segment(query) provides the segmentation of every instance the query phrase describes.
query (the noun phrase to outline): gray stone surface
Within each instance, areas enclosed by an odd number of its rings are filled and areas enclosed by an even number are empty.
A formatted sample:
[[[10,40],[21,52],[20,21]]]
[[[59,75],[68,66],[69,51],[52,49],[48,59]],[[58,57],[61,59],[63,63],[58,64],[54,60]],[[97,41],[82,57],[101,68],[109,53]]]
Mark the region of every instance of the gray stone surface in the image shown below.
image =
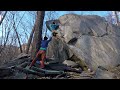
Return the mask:
[[[78,65],[78,64],[70,60],[66,60],[62,63],[64,64],[71,67],[77,67]]]
[[[110,24],[102,17],[94,15],[88,15],[84,16],[72,14],[68,14],[60,17],[59,20],[61,23],[61,29],[63,30],[59,31],[63,34],[64,34],[64,39],[66,43],[68,43],[69,48],[71,49],[73,53],[87,64],[91,69],[96,70],[99,65],[108,68],[113,67],[120,63],[120,27]],[[78,39],[74,39],[73,43],[71,42],[70,42],[73,38],[77,38]],[[60,32],[59,35],[61,36]]]
[[[53,37],[51,41],[48,46],[47,52],[46,56],[47,54],[47,57],[52,58],[56,61],[60,62],[61,63],[65,60],[71,57],[73,54],[69,48],[68,47],[66,43],[61,39],[57,39]]]
[[[117,76],[113,73],[109,71],[103,70],[99,68],[96,70],[94,77],[92,78],[95,79],[117,79],[115,77]]]

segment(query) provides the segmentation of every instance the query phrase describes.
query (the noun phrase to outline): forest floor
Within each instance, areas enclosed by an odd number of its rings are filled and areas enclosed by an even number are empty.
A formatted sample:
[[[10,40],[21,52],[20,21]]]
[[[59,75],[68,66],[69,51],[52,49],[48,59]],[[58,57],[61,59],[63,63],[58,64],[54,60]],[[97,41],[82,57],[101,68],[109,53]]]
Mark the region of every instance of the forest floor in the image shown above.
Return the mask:
[[[80,68],[82,67],[71,67],[58,63],[49,63],[45,62],[45,68],[43,69],[39,68],[40,65],[37,63],[30,69],[28,69],[29,64],[30,66],[31,61],[32,61],[30,57],[26,56],[21,56],[23,57],[19,57],[11,61],[7,62],[0,66],[0,79],[98,79],[96,78],[101,79],[120,79],[120,65],[119,65],[114,68],[108,69],[110,70],[105,70],[102,68],[101,67],[97,69],[98,70],[92,72],[88,71],[84,71]]]

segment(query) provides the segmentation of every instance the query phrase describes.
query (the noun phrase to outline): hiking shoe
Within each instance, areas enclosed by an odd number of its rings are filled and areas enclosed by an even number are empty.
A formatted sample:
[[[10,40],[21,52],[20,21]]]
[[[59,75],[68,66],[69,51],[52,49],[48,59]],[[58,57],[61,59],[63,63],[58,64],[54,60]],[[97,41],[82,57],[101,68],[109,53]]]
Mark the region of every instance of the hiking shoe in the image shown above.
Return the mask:
[[[43,61],[40,61],[40,68],[44,68],[45,66]]]

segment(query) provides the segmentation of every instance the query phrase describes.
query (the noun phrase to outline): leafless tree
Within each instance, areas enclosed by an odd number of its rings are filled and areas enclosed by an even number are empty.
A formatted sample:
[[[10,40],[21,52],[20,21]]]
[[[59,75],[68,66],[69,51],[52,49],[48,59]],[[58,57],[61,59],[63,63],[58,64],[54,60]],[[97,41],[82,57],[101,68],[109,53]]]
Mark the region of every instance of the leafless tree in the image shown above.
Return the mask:
[[[30,53],[29,52],[30,47],[33,36],[35,30],[35,26],[34,26],[31,33],[30,32],[30,37],[29,37],[26,50],[26,54]]]
[[[105,18],[108,22],[113,24],[114,22],[114,21],[113,17],[112,12],[107,12],[107,15],[103,17],[105,17]]]
[[[1,32],[0,39],[0,62],[4,62],[8,60],[10,60],[15,57],[21,52],[23,52],[24,49],[22,48],[23,46],[23,44],[25,44],[27,40],[31,30],[32,30],[32,28],[34,24],[35,19],[34,21],[33,18],[34,20],[34,11],[9,11],[8,10],[6,15],[5,13],[6,11],[2,11],[2,17],[3,19],[3,14],[4,16],[4,20],[2,20],[0,27],[0,34]],[[3,13],[4,12],[4,14]]]
[[[2,18],[1,16],[0,24],[0,26],[3,21],[7,13],[7,12],[6,10],[4,14]]]
[[[119,24],[119,18],[118,13],[119,12],[115,11],[114,12],[116,19],[116,23],[118,27]]]
[[[42,37],[42,33],[43,23],[44,19],[45,11],[37,11],[37,15],[35,25],[34,29],[35,28],[33,40],[32,48],[32,52],[31,57],[34,58],[40,47]]]
[[[0,61],[5,61],[10,60],[15,57],[21,52],[24,52],[29,53],[30,50],[32,53],[32,56],[35,56],[36,52],[39,50],[40,46],[40,41],[42,38],[43,31],[44,33],[46,29],[45,21],[49,20],[53,19],[57,19],[57,13],[54,11],[47,11],[46,14],[45,14],[45,11],[5,11],[4,12],[2,15],[2,17],[4,20],[2,20],[0,27],[0,34],[1,32],[0,39]],[[26,46],[28,46],[28,48],[23,49],[24,44]],[[45,16],[46,15],[46,17],[44,21],[44,16]],[[32,50],[31,50],[31,46],[33,47]],[[34,13],[38,12],[37,13],[37,14]],[[1,13],[3,13],[3,12],[0,12]],[[4,19],[3,16],[3,15],[4,15]],[[28,40],[28,44],[27,42]],[[6,12],[6,15],[5,13]]]
[[[48,31],[46,27],[45,22],[49,20],[53,20],[58,18],[57,12],[55,11],[46,11],[45,14],[45,16],[43,24],[42,33],[42,35],[43,37],[45,33],[45,37],[46,35],[49,36],[47,33],[47,31]],[[27,45],[26,52],[28,54],[30,50],[31,43],[33,39],[33,35],[35,30],[35,25],[34,25],[29,37]],[[42,37],[41,36],[41,38],[42,38]]]
[[[119,25],[119,17],[118,13],[120,12],[116,11],[108,11],[107,15],[105,17],[108,22],[116,25]]]
[[[20,40],[16,27],[15,22],[14,21],[13,27],[17,37],[20,48],[20,52],[22,53],[22,51],[23,53],[22,48]]]

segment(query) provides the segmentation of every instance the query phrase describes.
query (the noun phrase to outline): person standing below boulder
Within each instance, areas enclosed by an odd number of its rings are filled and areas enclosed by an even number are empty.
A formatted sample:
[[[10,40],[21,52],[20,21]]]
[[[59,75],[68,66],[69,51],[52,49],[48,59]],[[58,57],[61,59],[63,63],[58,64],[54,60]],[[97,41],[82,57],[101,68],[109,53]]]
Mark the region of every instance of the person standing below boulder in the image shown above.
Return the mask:
[[[29,68],[31,68],[38,59],[40,60],[40,68],[44,68],[45,64],[44,66],[44,62],[46,57],[46,52],[48,45],[52,38],[52,37],[48,40],[46,39],[48,39],[45,35],[44,40],[41,41],[41,45],[40,49],[37,54],[35,58],[33,59],[32,63],[31,63]]]

